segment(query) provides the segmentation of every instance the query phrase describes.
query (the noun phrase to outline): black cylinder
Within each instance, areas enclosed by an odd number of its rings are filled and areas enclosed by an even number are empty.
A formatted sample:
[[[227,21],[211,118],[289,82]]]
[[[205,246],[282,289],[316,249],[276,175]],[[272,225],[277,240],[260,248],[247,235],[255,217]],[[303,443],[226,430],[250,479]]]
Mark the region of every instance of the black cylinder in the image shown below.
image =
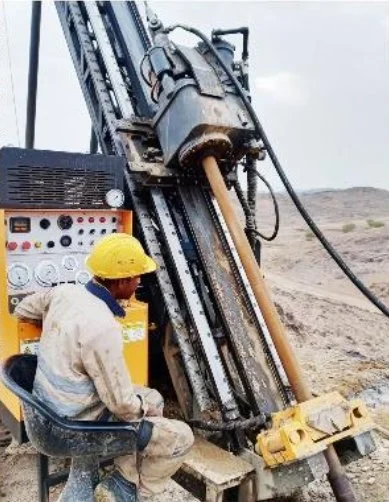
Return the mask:
[[[92,125],[91,131],[90,146],[90,153],[92,154],[96,154],[98,150],[98,139],[97,137],[94,129]]]
[[[41,18],[41,1],[33,1],[32,4],[31,30],[30,35],[29,73],[28,78],[27,114],[26,119],[26,123],[25,144],[26,148],[34,148],[35,128],[36,108],[37,86],[39,63],[40,28]]]

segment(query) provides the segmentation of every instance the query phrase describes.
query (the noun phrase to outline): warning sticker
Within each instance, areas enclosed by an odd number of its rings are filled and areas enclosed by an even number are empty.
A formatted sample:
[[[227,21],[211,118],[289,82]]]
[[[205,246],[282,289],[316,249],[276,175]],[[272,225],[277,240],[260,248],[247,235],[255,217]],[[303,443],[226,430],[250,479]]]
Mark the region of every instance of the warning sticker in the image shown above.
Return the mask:
[[[122,330],[122,338],[124,343],[135,342],[140,341],[145,339],[146,331],[144,323],[140,322],[138,323],[134,323],[123,325]]]
[[[26,354],[30,354],[37,355],[39,351],[39,341],[35,340],[22,340],[21,343],[20,349],[21,353]]]

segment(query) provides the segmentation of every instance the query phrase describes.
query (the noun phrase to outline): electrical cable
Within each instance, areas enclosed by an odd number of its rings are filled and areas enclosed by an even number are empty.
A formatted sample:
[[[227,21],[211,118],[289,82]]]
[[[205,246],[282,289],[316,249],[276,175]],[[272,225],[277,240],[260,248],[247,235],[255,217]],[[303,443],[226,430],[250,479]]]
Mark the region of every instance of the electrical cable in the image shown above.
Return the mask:
[[[205,43],[210,51],[217,60],[234,85],[246,108],[254,124],[257,134],[257,139],[261,140],[285,188],[299,212],[317,238],[328,253],[340,268],[356,287],[385,315],[389,318],[389,308],[371,291],[367,287],[354,273],[344,261],[340,255],[325,237],[313,220],[303,205],[285,173],[255,112],[247,95],[236,77],[232,71],[223,60],[211,42],[201,31],[191,27],[179,24],[176,24],[163,30],[168,33],[178,28],[182,29],[195,35]]]
[[[10,72],[10,76],[12,92],[12,97],[13,105],[15,120],[16,129],[18,141],[19,148],[21,144],[20,136],[20,132],[18,119],[17,112],[14,82],[12,64],[10,48],[8,28],[7,19],[5,8],[5,2],[0,2],[2,3],[4,22],[4,27],[6,43],[8,60]]]

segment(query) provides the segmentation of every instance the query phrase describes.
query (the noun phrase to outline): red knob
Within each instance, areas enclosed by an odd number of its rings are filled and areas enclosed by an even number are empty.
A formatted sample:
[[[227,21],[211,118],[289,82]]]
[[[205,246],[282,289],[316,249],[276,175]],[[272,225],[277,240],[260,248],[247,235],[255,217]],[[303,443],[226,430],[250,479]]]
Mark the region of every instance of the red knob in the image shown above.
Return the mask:
[[[104,217],[100,217],[99,221],[102,223],[104,223],[106,220],[106,218]]]
[[[18,246],[16,242],[9,242],[7,245],[8,250],[12,251],[17,249]]]
[[[89,217],[88,221],[90,222],[88,223],[93,223],[94,221],[94,217]]]
[[[84,220],[84,218],[82,217],[78,217],[77,220],[78,223],[82,223]]]
[[[31,247],[31,243],[27,241],[26,241],[22,243],[22,249],[25,250],[29,250]]]

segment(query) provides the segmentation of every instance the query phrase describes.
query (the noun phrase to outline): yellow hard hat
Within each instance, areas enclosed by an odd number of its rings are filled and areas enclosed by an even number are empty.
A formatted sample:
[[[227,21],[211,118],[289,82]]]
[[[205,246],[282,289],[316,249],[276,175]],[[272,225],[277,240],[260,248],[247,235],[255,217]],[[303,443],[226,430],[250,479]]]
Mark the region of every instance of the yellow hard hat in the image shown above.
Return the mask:
[[[157,264],[153,259],[146,255],[142,246],[138,240],[132,236],[124,233],[115,233],[107,236],[98,241],[92,249],[86,261],[87,267],[94,276],[104,279],[114,279],[129,278],[152,272],[157,269]]]

